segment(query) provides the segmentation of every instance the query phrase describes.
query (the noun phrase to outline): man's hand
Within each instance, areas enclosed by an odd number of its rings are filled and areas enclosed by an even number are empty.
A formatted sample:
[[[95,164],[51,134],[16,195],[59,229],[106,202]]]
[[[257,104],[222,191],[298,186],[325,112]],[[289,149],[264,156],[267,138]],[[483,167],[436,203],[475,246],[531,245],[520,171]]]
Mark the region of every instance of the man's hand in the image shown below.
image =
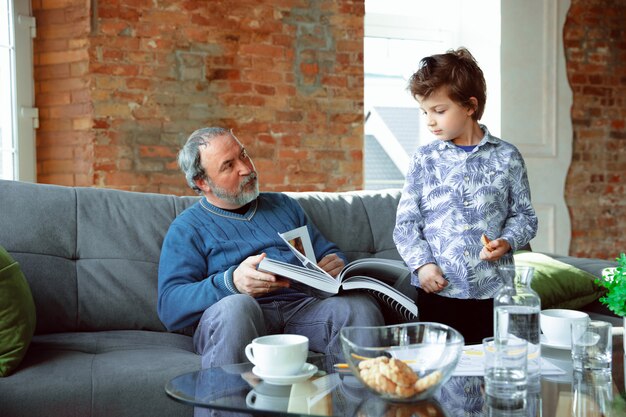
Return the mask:
[[[490,241],[487,246],[483,247],[479,255],[481,260],[491,261],[495,261],[499,259],[504,255],[511,250],[511,247],[507,240],[502,238],[498,238]]]
[[[264,252],[263,254],[249,257],[240,264],[235,270],[233,274],[233,281],[235,286],[240,293],[249,295],[256,298],[267,294],[279,288],[284,288],[289,287],[289,281],[284,279],[280,279],[272,274],[257,270],[258,265],[266,255]]]
[[[345,265],[343,260],[335,254],[329,254],[322,258],[318,264],[319,267],[332,276],[335,277],[339,274]]]
[[[437,293],[439,292],[448,285],[448,281],[443,277],[443,273],[439,266],[433,263],[429,263],[424,265],[418,269],[418,278],[420,283],[420,287],[427,293]]]

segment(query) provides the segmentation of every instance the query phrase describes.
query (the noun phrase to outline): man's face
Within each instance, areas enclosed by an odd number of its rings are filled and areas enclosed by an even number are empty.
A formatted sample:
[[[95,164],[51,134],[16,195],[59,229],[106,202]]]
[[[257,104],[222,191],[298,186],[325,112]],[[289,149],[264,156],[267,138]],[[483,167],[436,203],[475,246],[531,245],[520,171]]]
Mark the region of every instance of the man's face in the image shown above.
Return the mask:
[[[212,138],[206,145],[202,146],[200,151],[201,163],[207,175],[207,179],[200,179],[195,181],[211,204],[224,209],[236,209],[254,200],[259,194],[257,176],[254,165],[241,144],[235,139],[228,135]]]

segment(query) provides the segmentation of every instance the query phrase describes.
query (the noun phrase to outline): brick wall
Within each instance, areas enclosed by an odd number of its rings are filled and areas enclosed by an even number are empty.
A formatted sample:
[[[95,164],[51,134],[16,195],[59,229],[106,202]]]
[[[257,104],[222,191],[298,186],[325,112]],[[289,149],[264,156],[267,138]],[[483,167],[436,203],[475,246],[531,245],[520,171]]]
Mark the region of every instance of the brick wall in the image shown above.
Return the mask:
[[[363,89],[362,45],[364,5],[362,0],[311,0],[237,1],[172,0],[158,3],[139,1],[98,0],[93,15],[88,0],[33,1],[33,8],[40,29],[35,43],[37,103],[41,117],[37,139],[38,181],[70,185],[90,185],[131,190],[182,194],[189,193],[174,157],[187,136],[195,129],[209,125],[231,126],[255,159],[263,190],[348,190],[362,187]]]
[[[571,255],[613,259],[621,252],[626,251],[626,39],[626,3],[622,0],[572,0],[563,33],[569,81],[573,92],[573,104],[571,112],[573,125],[573,158],[566,182],[565,197],[570,211],[572,224],[572,236],[570,251]]]
[[[237,0],[227,2],[196,0],[168,0],[156,9],[151,1],[98,0],[96,13],[91,14],[89,0],[32,0],[39,34],[35,42],[36,105],[40,108],[40,128],[37,132],[38,182],[72,185],[94,185],[114,188],[182,194],[190,193],[173,161],[179,146],[191,131],[206,124],[231,126],[254,155],[264,190],[350,190],[362,186],[363,84],[362,51],[364,1],[278,0],[269,1]],[[572,219],[571,255],[611,258],[626,249],[626,173],[625,86],[626,36],[624,29],[626,3],[621,0],[573,0],[564,31],[568,75],[574,94],[572,116],[574,132],[573,157],[565,192]]]

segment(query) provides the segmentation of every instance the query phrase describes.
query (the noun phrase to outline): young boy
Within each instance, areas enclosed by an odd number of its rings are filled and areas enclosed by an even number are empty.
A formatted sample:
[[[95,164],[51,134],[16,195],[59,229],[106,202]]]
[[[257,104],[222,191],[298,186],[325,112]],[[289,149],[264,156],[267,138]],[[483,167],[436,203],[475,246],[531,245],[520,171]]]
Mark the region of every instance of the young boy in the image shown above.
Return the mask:
[[[525,245],[537,234],[537,219],[532,205],[525,164],[520,153],[514,146],[491,135],[485,126],[478,123],[483,113],[486,100],[486,85],[482,71],[468,49],[460,49],[422,59],[419,68],[409,81],[410,94],[418,101],[428,127],[438,140],[418,148],[411,161],[399,205],[393,237],[401,256],[414,273],[411,282],[418,287],[417,304],[421,321],[432,321],[447,324],[460,331],[468,343],[480,343],[484,337],[493,335],[493,297],[502,284],[496,267],[513,263],[513,251]],[[483,234],[491,240],[486,246],[480,242]]]

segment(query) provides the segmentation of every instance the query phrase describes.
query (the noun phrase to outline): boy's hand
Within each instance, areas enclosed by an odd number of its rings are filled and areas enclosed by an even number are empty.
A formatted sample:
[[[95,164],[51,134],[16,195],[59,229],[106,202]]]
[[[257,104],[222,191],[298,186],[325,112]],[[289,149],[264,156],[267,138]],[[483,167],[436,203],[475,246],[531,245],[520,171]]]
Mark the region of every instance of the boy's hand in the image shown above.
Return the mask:
[[[424,265],[417,270],[418,278],[420,283],[420,287],[427,293],[437,293],[439,292],[448,285],[448,281],[443,277],[443,273],[439,266],[433,263],[429,263]]]
[[[495,261],[499,259],[511,250],[511,246],[506,239],[499,238],[490,241],[484,246],[479,255],[481,260],[491,261]]]
[[[343,260],[335,254],[329,254],[324,257],[318,262],[318,266],[326,272],[335,278],[339,274],[345,265]]]

